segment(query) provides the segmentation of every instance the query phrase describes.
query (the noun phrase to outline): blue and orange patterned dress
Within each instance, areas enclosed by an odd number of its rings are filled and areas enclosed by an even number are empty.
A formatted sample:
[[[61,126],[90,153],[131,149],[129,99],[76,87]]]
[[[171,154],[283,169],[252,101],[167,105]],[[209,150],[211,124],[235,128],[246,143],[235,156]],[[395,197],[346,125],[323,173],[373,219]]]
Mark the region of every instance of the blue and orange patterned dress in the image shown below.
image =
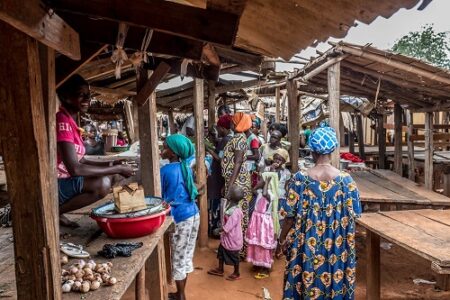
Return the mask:
[[[294,224],[287,236],[289,246],[286,256],[286,267],[283,299],[287,300],[296,299],[354,299],[356,258],[355,247],[355,220],[361,213],[361,208],[359,192],[354,181],[348,173],[342,172],[333,180],[325,181],[318,181],[314,180],[304,173],[298,172],[289,183],[287,198],[281,209],[281,214],[295,218]]]

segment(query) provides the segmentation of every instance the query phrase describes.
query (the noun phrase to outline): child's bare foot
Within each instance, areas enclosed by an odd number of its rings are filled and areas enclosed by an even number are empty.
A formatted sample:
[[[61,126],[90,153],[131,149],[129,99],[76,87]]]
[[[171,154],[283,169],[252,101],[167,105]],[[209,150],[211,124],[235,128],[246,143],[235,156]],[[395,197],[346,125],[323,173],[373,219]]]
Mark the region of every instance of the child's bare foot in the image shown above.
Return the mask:
[[[220,268],[216,268],[214,269],[210,269],[207,273],[210,275],[218,276],[222,277],[224,274],[224,270],[218,269]]]
[[[68,218],[63,215],[60,215],[59,218],[59,222],[61,226],[72,228],[78,228],[80,225],[77,223],[68,219]]]

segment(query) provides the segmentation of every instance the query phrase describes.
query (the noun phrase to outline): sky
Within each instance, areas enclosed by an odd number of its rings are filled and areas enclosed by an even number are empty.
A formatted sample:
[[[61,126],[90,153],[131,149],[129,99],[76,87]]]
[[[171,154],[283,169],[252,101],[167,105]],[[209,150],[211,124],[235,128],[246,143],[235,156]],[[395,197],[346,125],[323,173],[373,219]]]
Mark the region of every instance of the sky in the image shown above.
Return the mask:
[[[417,31],[427,24],[434,24],[435,31],[446,31],[450,33],[450,0],[434,0],[423,10],[418,12],[417,8],[420,4],[416,7],[409,10],[401,9],[388,19],[379,17],[368,25],[358,22],[356,27],[352,27],[349,31],[347,35],[343,40],[352,43],[363,45],[369,43],[380,49],[388,49],[392,47],[396,40],[412,31]],[[325,51],[331,47],[328,43],[321,43],[315,48],[309,48],[300,52],[299,55],[308,58],[312,56],[316,56],[316,49],[320,51]],[[165,89],[191,81],[193,79],[185,78],[182,82],[179,77],[166,83],[161,83],[157,89]],[[293,71],[294,68],[299,68],[302,66],[298,64],[277,63],[276,68],[277,71]],[[228,80],[249,80],[252,78],[230,75],[222,75],[221,78]],[[329,38],[333,41],[338,41],[337,39]],[[291,60],[299,60],[294,58]]]
[[[379,16],[375,21],[368,25],[358,22],[356,27],[352,27],[349,31],[347,35],[343,40],[347,42],[363,45],[369,43],[380,49],[389,49],[394,45],[395,41],[412,31],[417,31],[427,24],[434,24],[435,31],[446,31],[450,33],[450,0],[434,0],[423,10],[418,12],[417,8],[420,4],[416,7],[409,10],[405,9],[401,9],[388,19]],[[312,56],[316,56],[316,49],[323,52],[331,47],[328,43],[321,43],[315,48],[309,48],[299,53],[302,57],[308,58]],[[295,68],[299,68],[300,65],[287,64],[283,63],[277,63],[277,71],[291,71]],[[331,41],[339,41],[336,39],[330,38]],[[294,58],[291,60],[298,60]]]

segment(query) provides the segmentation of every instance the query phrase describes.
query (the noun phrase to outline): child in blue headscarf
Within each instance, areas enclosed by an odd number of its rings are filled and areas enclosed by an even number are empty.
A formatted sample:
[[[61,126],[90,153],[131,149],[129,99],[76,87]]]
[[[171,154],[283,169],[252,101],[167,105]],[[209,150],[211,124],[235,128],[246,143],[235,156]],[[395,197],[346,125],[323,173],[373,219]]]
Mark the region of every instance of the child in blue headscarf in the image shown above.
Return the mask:
[[[173,236],[171,245],[172,251],[172,263],[173,277],[176,283],[178,293],[171,295],[171,298],[180,299],[185,299],[185,289],[187,277],[189,273],[194,272],[193,259],[197,235],[200,221],[199,212],[196,202],[198,191],[194,181],[192,171],[188,165],[186,160],[194,154],[194,148],[192,142],[186,137],[180,134],[177,134],[166,137],[161,155],[162,159],[167,159],[171,162],[161,168],[161,182],[162,196],[172,207],[171,212],[175,222],[175,231]]]

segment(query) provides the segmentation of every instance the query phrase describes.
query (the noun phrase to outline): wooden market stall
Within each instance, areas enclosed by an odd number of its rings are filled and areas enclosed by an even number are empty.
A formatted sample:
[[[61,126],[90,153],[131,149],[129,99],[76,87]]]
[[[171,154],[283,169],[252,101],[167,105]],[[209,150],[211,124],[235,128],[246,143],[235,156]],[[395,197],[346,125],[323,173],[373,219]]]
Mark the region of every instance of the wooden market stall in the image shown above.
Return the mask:
[[[194,77],[192,99],[197,128],[197,160],[201,161],[204,156],[202,124],[203,120],[204,80],[208,81],[210,109],[220,88],[215,85],[223,66],[235,70],[259,70],[263,56],[289,58],[301,49],[331,36],[344,37],[350,27],[342,24],[353,24],[356,19],[370,24],[378,15],[389,17],[401,7],[413,8],[420,0],[382,1],[371,0],[351,4],[347,1],[306,1],[287,3],[276,1],[220,1],[216,0],[166,1],[130,1],[86,0],[54,0],[50,1],[28,0],[6,0],[0,2],[0,33],[2,44],[0,48],[0,121],[0,152],[4,159],[6,175],[13,216],[14,258],[15,268],[10,268],[7,273],[10,278],[14,269],[18,299],[61,299],[58,214],[56,180],[55,114],[57,110],[56,88],[73,74],[80,73],[90,81],[93,93],[131,97],[133,104],[134,134],[141,142],[141,164],[142,182],[147,194],[160,196],[160,185],[156,117],[157,109],[166,110],[163,99],[158,103],[155,90],[160,82],[175,74]],[[146,260],[155,253],[152,242],[146,240],[147,247],[133,272],[125,272],[127,285],[136,274],[136,299],[145,299],[145,278],[156,276],[151,272],[146,272]],[[295,108],[290,112],[291,132],[297,132],[299,124],[294,117],[298,110],[296,77],[288,80],[289,107]],[[334,64],[329,71],[331,101],[336,102],[339,96],[339,67]],[[207,246],[207,227],[206,195],[199,200],[202,217],[200,246]],[[147,287],[152,299],[164,299],[168,296],[158,287],[166,280],[160,277]],[[120,58],[130,54],[131,60],[117,59],[112,67],[109,61],[114,51]],[[148,239],[157,238],[160,246],[164,231]],[[203,174],[204,165],[198,164],[198,174]],[[198,176],[198,182],[205,182],[204,176]],[[285,32],[291,27],[304,29]],[[298,144],[294,133],[292,143]],[[165,259],[159,255],[158,263]],[[317,26],[317,20],[321,20],[321,26]],[[165,225],[161,230],[171,228]]]
[[[313,59],[292,77],[298,82],[298,90],[319,94],[328,93],[331,123],[335,128],[339,128],[339,114],[333,111],[339,108],[339,102],[331,101],[341,95],[349,95],[367,98],[375,104],[375,111],[377,122],[379,160],[378,165],[381,169],[387,168],[386,149],[386,129],[385,124],[386,112],[383,105],[389,101],[394,101],[395,136],[394,155],[394,170],[402,175],[402,119],[406,121],[408,128],[408,147],[409,177],[414,178],[414,140],[424,140],[424,149],[425,187],[432,189],[434,140],[441,141],[440,146],[450,138],[449,133],[441,133],[435,134],[433,118],[433,112],[448,111],[450,107],[450,72],[414,58],[377,49],[368,45],[356,45],[343,42],[332,43],[332,48]],[[411,116],[412,112],[421,112],[425,113],[424,135],[415,135],[412,131],[414,124]],[[362,140],[362,126],[358,126],[358,130]],[[336,95],[336,87],[340,91]]]

